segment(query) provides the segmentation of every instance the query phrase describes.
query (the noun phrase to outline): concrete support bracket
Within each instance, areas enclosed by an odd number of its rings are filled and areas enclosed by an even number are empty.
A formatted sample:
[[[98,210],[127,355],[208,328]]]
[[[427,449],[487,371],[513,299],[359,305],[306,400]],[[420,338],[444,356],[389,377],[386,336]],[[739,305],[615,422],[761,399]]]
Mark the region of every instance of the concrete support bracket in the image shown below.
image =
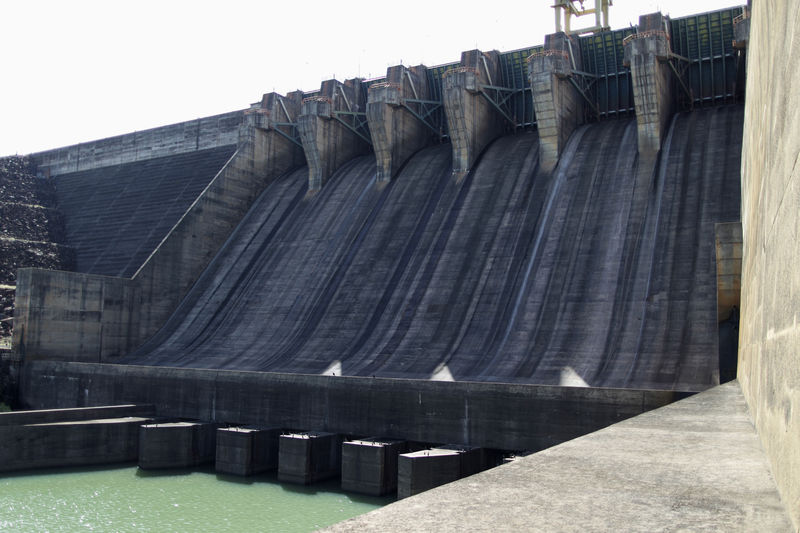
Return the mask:
[[[541,52],[530,56],[528,60],[529,76],[540,141],[540,165],[545,170],[553,170],[572,132],[583,121],[584,107],[584,97],[573,77],[573,72],[582,70],[580,54],[574,54],[573,50],[577,43],[572,43],[572,38],[563,32],[546,36],[545,49]]]
[[[668,125],[672,110],[672,87],[669,60],[671,56],[670,39],[665,29],[665,19],[661,13],[640,16],[639,32],[628,36],[624,42],[624,65],[630,66],[638,129],[638,147],[640,154],[656,154],[659,150]]]
[[[453,148],[453,173],[466,173],[472,166],[483,149],[503,131],[504,120],[502,115],[483,94],[482,86],[502,85],[499,66],[499,53],[495,51],[485,53],[478,50],[462,52],[461,66],[446,72],[443,77],[443,99],[449,132]]]
[[[322,83],[319,94],[303,100],[298,123],[302,143],[309,169],[309,190],[319,190],[328,178],[346,161],[368,152],[369,146],[359,122],[359,115],[363,115],[366,107],[366,100],[360,79],[356,78],[342,83],[336,80],[328,80]]]
[[[394,177],[404,163],[417,151],[436,140],[429,129],[433,127],[422,118],[423,104],[417,102],[425,101],[429,96],[426,71],[426,67],[422,65],[408,68],[401,65],[390,67],[387,71],[386,82],[375,84],[369,88],[367,106],[367,117],[378,168],[377,175],[378,182],[385,182]],[[416,113],[414,107],[421,108]]]

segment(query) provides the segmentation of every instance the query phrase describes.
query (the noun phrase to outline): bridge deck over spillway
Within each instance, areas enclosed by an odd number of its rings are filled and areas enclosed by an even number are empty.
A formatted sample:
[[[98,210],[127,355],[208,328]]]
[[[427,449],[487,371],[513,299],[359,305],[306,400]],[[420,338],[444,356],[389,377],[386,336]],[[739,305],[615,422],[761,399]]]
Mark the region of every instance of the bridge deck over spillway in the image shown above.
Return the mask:
[[[444,145],[419,152],[390,184],[376,185],[374,157],[359,158],[342,167],[319,192],[308,194],[306,168],[283,176],[268,187],[164,328],[125,362],[138,364],[302,373],[691,390],[705,389],[717,380],[717,334],[713,223],[738,219],[742,107],[729,105],[676,116],[654,171],[637,157],[635,120],[619,120],[585,126],[574,134],[553,175],[539,171],[537,134],[524,133],[495,140],[472,171],[460,180],[450,174],[451,147]]]

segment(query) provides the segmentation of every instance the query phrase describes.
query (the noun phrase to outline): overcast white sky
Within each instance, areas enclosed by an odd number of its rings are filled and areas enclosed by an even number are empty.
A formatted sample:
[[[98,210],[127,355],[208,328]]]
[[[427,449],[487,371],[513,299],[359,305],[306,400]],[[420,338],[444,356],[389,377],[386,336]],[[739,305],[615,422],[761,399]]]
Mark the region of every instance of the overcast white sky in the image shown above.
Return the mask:
[[[323,79],[383,76],[387,67],[398,63],[435,65],[459,60],[461,50],[475,49],[507,51],[543,43],[545,34],[554,32],[553,0],[470,2],[406,0],[402,2],[360,2],[355,0],[288,2],[224,1],[0,0],[0,155],[24,154],[244,108],[269,91],[316,90]],[[615,0],[609,18],[614,29],[638,22],[638,15],[659,10],[674,17],[745,4],[745,0],[673,0],[653,1]]]

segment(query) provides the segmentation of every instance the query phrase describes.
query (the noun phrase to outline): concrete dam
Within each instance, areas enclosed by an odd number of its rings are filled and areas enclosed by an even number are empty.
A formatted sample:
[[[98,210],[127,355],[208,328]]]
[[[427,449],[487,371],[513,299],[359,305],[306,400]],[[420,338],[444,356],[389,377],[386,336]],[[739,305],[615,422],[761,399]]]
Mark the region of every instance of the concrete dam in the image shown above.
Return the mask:
[[[20,268],[17,278],[10,374],[17,385],[19,405],[32,409],[152,404],[157,416],[235,425],[255,425],[445,445],[535,452],[710,388],[735,376],[736,348],[721,340],[729,317],[735,318],[741,262],[740,187],[745,36],[741,7],[672,20],[657,14],[643,16],[638,27],[583,36],[550,35],[544,45],[511,52],[464,51],[460,62],[436,67],[390,67],[385,79],[325,81],[317,92],[266,95],[246,110],[32,155],[41,175],[54,180],[70,246],[74,247],[76,272]]]
[[[122,362],[131,364],[294,373],[659,389],[698,391],[718,381],[716,281],[713,223],[735,221],[739,210],[738,174],[742,116],[741,106],[727,106],[677,115],[668,132],[660,162],[639,182],[635,119],[617,120],[581,127],[570,139],[555,173],[543,172],[538,164],[539,138],[533,131],[494,140],[471,171],[461,179],[453,179],[449,144],[428,148],[414,155],[390,183],[377,185],[375,157],[363,156],[346,163],[317,193],[308,194],[307,167],[287,173],[271,182],[161,331]]]

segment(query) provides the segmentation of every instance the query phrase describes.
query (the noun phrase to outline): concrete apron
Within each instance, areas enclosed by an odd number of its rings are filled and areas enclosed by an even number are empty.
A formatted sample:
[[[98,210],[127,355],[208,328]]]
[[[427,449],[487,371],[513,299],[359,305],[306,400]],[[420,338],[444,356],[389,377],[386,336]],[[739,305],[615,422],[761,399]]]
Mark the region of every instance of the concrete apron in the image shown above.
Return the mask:
[[[413,496],[362,516],[332,526],[328,531],[496,531],[646,531],[707,529],[721,531],[792,531],[788,513],[779,495],[738,383],[734,381],[675,403],[486,472]]]

